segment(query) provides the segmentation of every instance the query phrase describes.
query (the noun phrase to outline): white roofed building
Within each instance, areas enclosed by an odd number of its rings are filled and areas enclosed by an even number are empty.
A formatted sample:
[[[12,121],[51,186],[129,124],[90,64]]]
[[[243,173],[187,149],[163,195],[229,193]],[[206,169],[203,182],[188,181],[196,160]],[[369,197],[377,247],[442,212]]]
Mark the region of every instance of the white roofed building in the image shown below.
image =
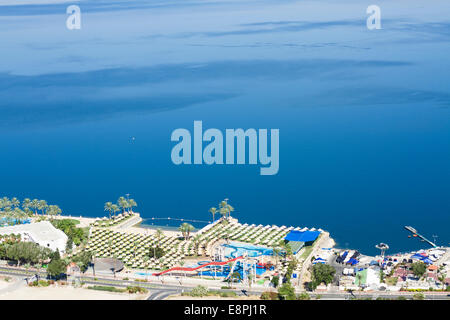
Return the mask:
[[[59,252],[65,252],[67,242],[68,238],[66,234],[62,231],[54,227],[50,222],[46,221],[41,222],[4,227],[0,227],[0,234],[4,235],[11,234],[20,234],[23,241],[30,241],[38,244],[41,246],[46,247],[54,251],[59,250]]]

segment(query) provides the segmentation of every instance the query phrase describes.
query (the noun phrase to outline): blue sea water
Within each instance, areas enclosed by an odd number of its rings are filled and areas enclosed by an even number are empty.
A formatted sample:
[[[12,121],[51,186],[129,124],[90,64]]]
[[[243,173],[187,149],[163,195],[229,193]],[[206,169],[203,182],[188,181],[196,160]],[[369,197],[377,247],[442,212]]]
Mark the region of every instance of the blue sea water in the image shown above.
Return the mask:
[[[411,225],[427,236],[437,235],[439,244],[448,244],[450,219],[450,4],[446,1],[380,1],[382,30],[366,29],[366,8],[372,2],[359,0],[327,1],[255,0],[227,1],[136,0],[132,1],[90,0],[76,2],[82,9],[82,30],[68,31],[65,26],[67,3],[29,5],[0,5],[0,195],[44,199],[61,207],[66,214],[102,217],[104,204],[128,193],[138,202],[138,211],[145,217],[177,217],[204,220],[211,219],[208,209],[227,197],[236,209],[234,214],[241,222],[323,228],[329,231],[341,247],[352,247],[368,254],[376,254],[375,243],[388,242],[392,252],[423,248],[425,244],[408,237],[403,225]],[[259,166],[175,166],[170,160],[170,133],[177,128],[192,128],[194,120],[202,120],[205,128],[280,128],[280,170],[276,176],[259,176]]]

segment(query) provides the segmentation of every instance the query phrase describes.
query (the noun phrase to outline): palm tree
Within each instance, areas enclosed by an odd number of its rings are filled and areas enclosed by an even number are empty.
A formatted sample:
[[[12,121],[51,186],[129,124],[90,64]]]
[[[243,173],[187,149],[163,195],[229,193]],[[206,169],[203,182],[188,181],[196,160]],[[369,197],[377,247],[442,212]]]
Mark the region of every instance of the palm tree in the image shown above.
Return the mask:
[[[281,248],[283,252],[284,250],[285,256],[284,254],[285,260],[284,258],[285,262],[287,258],[291,258],[293,254],[292,249],[285,240],[280,240],[279,245]]]
[[[161,228],[157,228],[155,234],[158,240],[157,246],[159,247],[160,241],[163,236],[164,235],[162,230]]]
[[[276,268],[278,268],[278,259],[281,253],[281,249],[277,247],[273,247],[273,256],[275,257],[276,263]]]
[[[3,197],[1,202],[2,204],[2,209],[7,210],[8,208],[11,209],[11,202],[8,197]]]
[[[22,210],[17,207],[16,206],[12,212],[12,216],[14,219],[20,223],[23,223],[21,222],[29,216]]]
[[[227,209],[223,207],[222,206],[219,210],[219,212],[224,219],[227,217],[228,213]]]
[[[13,209],[20,206],[20,201],[15,197],[14,196],[11,200],[11,204],[12,208]]]
[[[215,214],[217,213],[217,209],[214,207],[213,207],[209,209],[209,212],[212,214],[213,218],[213,223],[215,220]]]
[[[108,240],[107,242],[108,248],[108,256],[112,256],[111,254],[113,241],[112,240]]]
[[[133,207],[137,207],[137,204],[135,200],[133,199],[129,199],[128,202],[128,204],[131,210],[131,213],[133,213]]]
[[[241,274],[239,272],[235,271],[230,277],[230,278],[232,281],[233,283],[235,279],[236,280],[238,281],[236,282],[240,282],[242,279]]]
[[[117,202],[117,205],[122,209],[122,213],[125,213],[125,211],[128,207],[128,202],[124,197],[120,197]]]
[[[34,210],[36,216],[38,214],[37,211],[39,207],[39,201],[38,199],[34,199],[31,201],[30,208]]]
[[[197,255],[201,239],[201,235],[200,234],[196,234],[198,235],[194,236],[193,240],[194,244],[194,250],[196,253]]]
[[[120,211],[119,206],[115,204],[113,204],[111,208],[111,209],[113,213],[115,218],[116,212]]]
[[[24,211],[28,211],[26,210],[29,209],[31,205],[31,200],[29,198],[25,198],[22,203],[22,208]]]
[[[231,217],[231,212],[233,212],[235,208],[228,204],[228,199],[224,199],[226,200],[221,201],[219,205],[219,211],[222,216],[227,217]]]
[[[41,213],[43,216],[48,208],[48,205],[46,201],[44,200],[40,200],[38,203],[38,208],[41,212]]]
[[[106,202],[104,206],[104,211],[109,211],[109,218],[111,221],[111,216],[113,209],[112,211],[112,206],[113,206],[112,202]]]
[[[187,223],[182,223],[184,224],[180,225],[179,229],[182,233],[185,240],[188,240],[189,237],[191,232],[195,229],[191,224]]]
[[[47,213],[52,216],[54,216],[58,215],[62,213],[62,210],[58,207],[60,206],[55,205],[52,205],[48,206],[48,208]]]

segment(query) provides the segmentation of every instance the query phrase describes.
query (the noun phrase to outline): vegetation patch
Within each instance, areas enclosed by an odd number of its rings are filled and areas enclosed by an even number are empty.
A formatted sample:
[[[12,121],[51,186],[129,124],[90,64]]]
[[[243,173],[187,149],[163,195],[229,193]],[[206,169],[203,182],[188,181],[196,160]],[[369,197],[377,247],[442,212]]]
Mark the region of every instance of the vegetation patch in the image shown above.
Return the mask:
[[[127,292],[128,290],[123,288],[119,288],[111,286],[105,286],[96,285],[92,286],[88,286],[87,289],[102,291],[112,292],[121,293]]]

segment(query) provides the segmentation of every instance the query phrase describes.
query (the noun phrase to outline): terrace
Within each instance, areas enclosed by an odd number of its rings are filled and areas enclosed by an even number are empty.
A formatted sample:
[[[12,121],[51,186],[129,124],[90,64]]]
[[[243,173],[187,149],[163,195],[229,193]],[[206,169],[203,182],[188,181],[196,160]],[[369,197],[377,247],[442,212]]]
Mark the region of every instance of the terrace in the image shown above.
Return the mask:
[[[187,241],[172,235],[164,235],[158,240],[156,235],[142,234],[113,230],[107,228],[94,226],[86,249],[94,253],[95,257],[114,257],[123,261],[126,267],[135,269],[156,270],[162,270],[176,266],[189,257],[211,257],[214,253],[213,248],[221,243],[230,240],[271,247],[278,246],[279,242],[292,230],[305,230],[299,228],[270,225],[241,224],[233,219],[216,222],[213,226],[209,225],[191,236]],[[163,249],[163,256],[159,258],[148,258],[149,249],[159,247]]]

